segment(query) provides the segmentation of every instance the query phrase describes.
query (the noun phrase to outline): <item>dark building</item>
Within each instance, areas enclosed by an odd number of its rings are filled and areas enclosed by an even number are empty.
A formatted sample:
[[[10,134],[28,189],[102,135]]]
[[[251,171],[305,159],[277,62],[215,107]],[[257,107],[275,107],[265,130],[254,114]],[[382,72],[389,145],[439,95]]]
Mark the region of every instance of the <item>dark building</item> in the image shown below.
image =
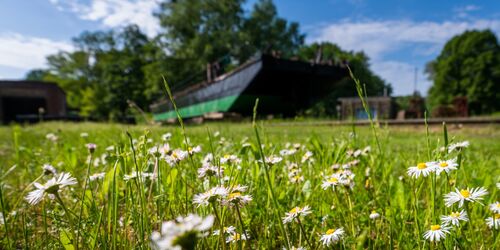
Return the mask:
[[[66,115],[66,96],[63,90],[54,83],[37,81],[0,81],[0,121],[4,123],[19,120],[20,117],[32,116],[37,117],[41,111],[46,117],[60,117]]]
[[[282,59],[268,55],[260,55],[228,73],[217,77],[210,81],[173,88],[172,92],[181,116],[185,118],[217,116],[219,114],[234,113],[247,116],[251,115],[256,98],[260,99],[258,111],[259,114],[275,114],[287,117],[295,115],[297,111],[309,107],[332,91],[339,80],[349,75],[346,68],[336,66],[292,60]],[[176,114],[169,100],[163,99],[150,106],[156,122],[175,119]]]

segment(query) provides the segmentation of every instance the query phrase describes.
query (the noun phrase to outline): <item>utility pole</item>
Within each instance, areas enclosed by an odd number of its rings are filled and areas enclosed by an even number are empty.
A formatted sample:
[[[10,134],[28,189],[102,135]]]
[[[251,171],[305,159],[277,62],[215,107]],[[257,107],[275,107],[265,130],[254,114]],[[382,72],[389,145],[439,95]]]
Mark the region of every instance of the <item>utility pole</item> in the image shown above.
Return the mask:
[[[418,69],[419,68],[415,67],[414,74],[414,96],[418,95],[417,94],[417,77]]]

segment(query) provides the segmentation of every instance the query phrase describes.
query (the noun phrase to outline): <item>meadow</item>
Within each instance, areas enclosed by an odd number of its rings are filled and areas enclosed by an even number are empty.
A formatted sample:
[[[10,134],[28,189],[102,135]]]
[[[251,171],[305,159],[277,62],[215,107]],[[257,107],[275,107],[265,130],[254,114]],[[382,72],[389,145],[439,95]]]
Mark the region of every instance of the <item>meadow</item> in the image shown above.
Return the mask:
[[[47,249],[367,249],[494,249],[499,247],[500,213],[499,197],[500,127],[495,125],[478,127],[436,126],[393,127],[375,126],[373,131],[370,127],[294,125],[282,125],[266,121],[257,121],[253,127],[251,123],[211,123],[202,125],[174,126],[131,126],[115,124],[47,122],[35,125],[0,127],[0,192],[0,248]]]

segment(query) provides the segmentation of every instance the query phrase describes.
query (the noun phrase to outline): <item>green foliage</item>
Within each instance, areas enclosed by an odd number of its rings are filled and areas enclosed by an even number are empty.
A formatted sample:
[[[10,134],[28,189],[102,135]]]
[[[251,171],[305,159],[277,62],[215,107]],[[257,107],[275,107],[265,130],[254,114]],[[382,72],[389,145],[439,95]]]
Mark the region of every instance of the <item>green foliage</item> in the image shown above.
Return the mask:
[[[472,114],[482,114],[489,113],[500,110],[500,67],[500,46],[497,39],[492,31],[488,30],[482,31],[467,31],[462,34],[456,36],[447,42],[437,59],[427,64],[427,71],[434,84],[430,89],[428,101],[433,106],[450,104],[455,96],[466,96],[468,99],[469,109]]]

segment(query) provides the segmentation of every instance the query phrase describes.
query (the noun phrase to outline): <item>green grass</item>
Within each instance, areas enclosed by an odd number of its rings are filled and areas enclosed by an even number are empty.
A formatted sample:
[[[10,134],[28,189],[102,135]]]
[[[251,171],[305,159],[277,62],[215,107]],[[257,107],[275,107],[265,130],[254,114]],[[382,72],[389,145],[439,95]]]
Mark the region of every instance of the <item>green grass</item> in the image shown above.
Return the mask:
[[[500,130],[498,126],[460,128],[448,126],[448,143],[469,140],[471,146],[460,153],[446,154],[438,150],[445,142],[442,126],[431,127],[427,138],[425,126],[380,128],[375,126],[381,149],[379,153],[370,127],[290,126],[257,122],[261,149],[251,123],[215,123],[185,127],[188,146],[179,126],[154,127],[88,123],[46,123],[29,126],[0,126],[0,142],[1,210],[6,222],[0,227],[0,248],[51,249],[116,249],[149,248],[152,232],[159,230],[162,222],[192,213],[207,216],[216,213],[217,218],[207,237],[198,240],[197,249],[278,249],[295,246],[318,249],[329,249],[321,244],[320,237],[329,229],[344,227],[345,233],[343,239],[329,247],[335,249],[423,249],[430,248],[493,249],[499,246],[498,231],[487,227],[485,219],[493,214],[487,205],[500,199],[496,183],[500,181]],[[439,216],[459,209],[456,205],[450,208],[444,205],[443,196],[455,188],[484,187],[490,192],[484,197],[483,204],[471,203],[467,205],[470,221],[453,230],[440,243],[432,243],[422,237],[431,225],[439,223]],[[43,175],[42,164],[52,164],[60,172],[70,172],[79,182],[59,191],[60,200],[46,197],[36,205],[29,205],[24,198],[34,189],[32,182],[44,183],[53,176]],[[197,207],[193,202],[194,195],[204,192],[221,183],[228,187],[238,184],[249,186],[245,193],[254,197],[250,203],[238,209],[215,202],[208,206]],[[351,162],[355,159],[346,155],[349,150],[361,149],[371,145],[371,153],[358,157],[359,163],[350,169],[355,173],[353,190],[341,187],[336,190],[323,190],[321,186],[327,175],[334,174],[333,165]],[[418,163],[455,157],[462,159],[460,169],[448,175],[413,179],[407,175],[407,168]],[[200,144],[202,151],[172,166],[148,153],[149,148],[168,142],[173,149],[186,149]],[[197,172],[205,155],[212,152],[216,156],[212,164],[225,168],[224,178],[199,178]],[[242,242],[228,243],[221,237],[212,235],[213,230],[233,225],[241,235],[244,227],[250,239]],[[262,156],[278,155],[287,143],[300,143],[301,147],[295,155],[286,156],[276,165],[263,164],[258,161]],[[282,224],[282,216],[296,206],[302,207],[307,205],[311,207],[312,213],[291,223]],[[153,172],[157,161],[158,180],[142,179],[124,180],[124,176],[134,171]],[[296,162],[304,180],[299,183],[290,183],[286,162]],[[240,164],[220,164],[218,160],[228,154],[233,154],[242,160]],[[88,170],[90,175],[101,172],[106,173],[104,179],[86,183]],[[85,143],[97,143],[97,150],[90,156]],[[300,162],[306,151],[312,152],[314,161]],[[161,135],[168,132],[173,133],[169,142],[162,141]],[[49,132],[59,137],[56,143],[45,138]],[[375,220],[368,219],[373,210],[382,216]],[[83,132],[90,134],[86,139],[79,135]],[[114,146],[114,150],[105,150],[109,146]]]

